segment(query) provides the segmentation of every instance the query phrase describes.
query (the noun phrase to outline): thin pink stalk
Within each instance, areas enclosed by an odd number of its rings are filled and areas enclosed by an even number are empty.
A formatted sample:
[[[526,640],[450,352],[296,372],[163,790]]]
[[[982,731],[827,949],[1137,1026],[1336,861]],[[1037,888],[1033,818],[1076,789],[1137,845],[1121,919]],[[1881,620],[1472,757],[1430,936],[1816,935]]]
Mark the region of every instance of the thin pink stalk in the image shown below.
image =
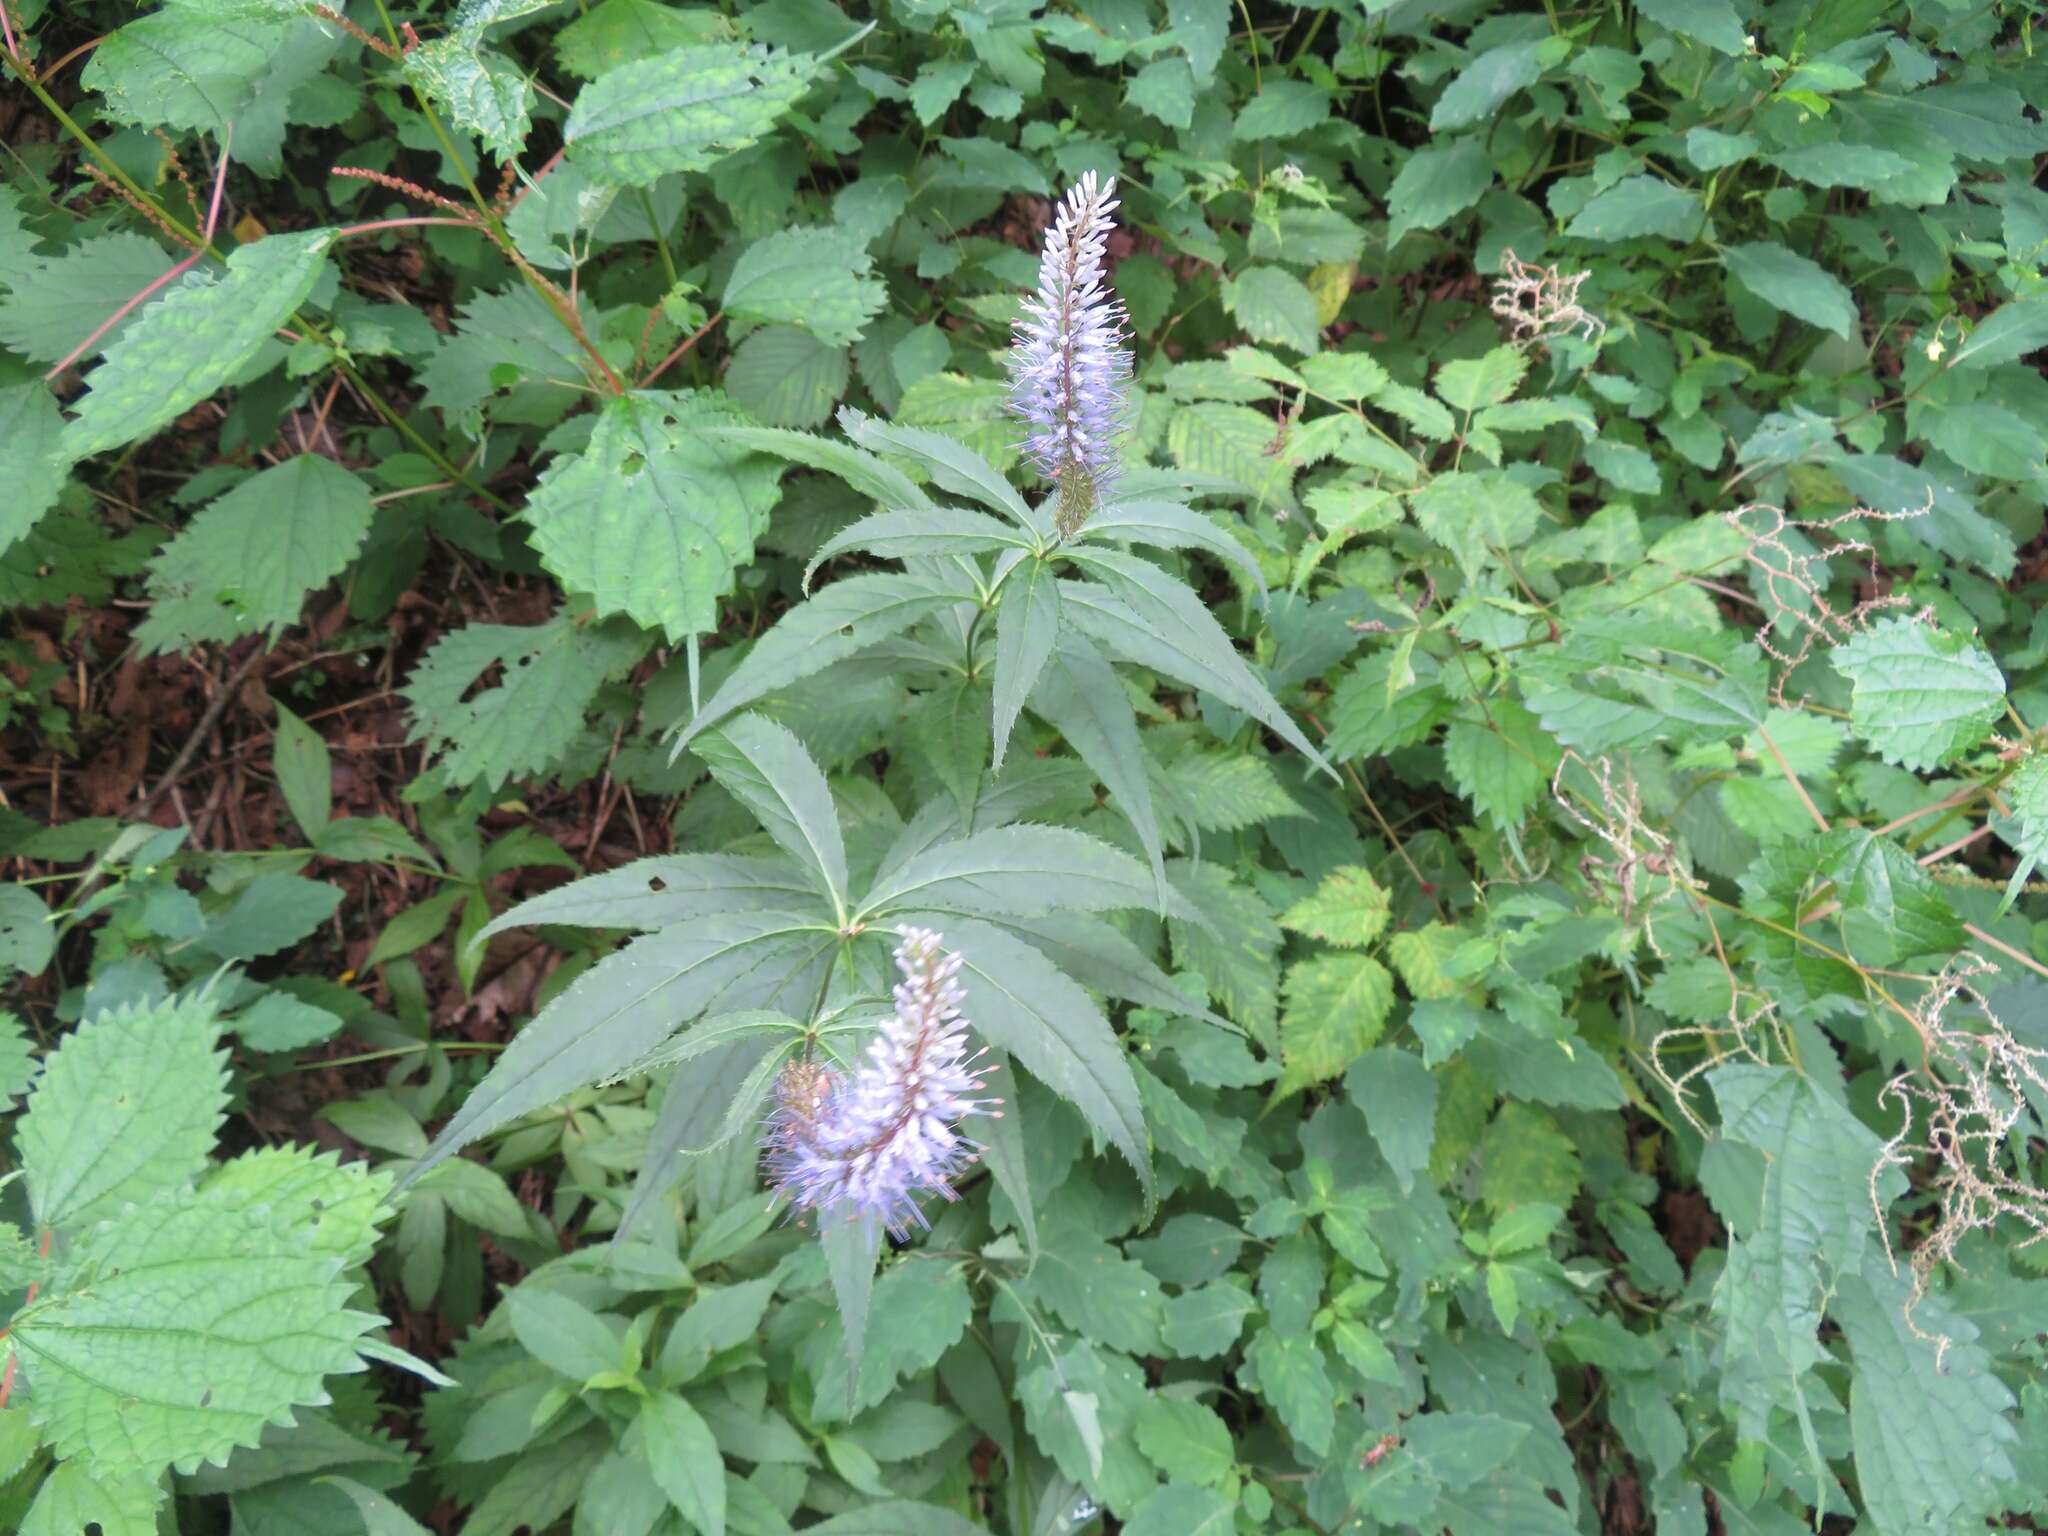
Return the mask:
[[[0,0],[0,35],[4,35],[6,48],[9,56],[26,68],[28,63],[22,56],[21,51],[17,45],[6,6],[5,0]]]
[[[370,232],[403,227],[433,226],[476,227],[476,221],[466,218],[421,216],[386,219],[346,227],[336,232],[336,239],[351,237]]]
[[[46,383],[54,380],[96,344],[101,338],[150,297],[197,263],[210,247],[218,222],[229,159],[225,142],[218,163],[206,221],[199,246],[164,274],[144,287],[121,306],[64,358],[51,367],[42,378]]]

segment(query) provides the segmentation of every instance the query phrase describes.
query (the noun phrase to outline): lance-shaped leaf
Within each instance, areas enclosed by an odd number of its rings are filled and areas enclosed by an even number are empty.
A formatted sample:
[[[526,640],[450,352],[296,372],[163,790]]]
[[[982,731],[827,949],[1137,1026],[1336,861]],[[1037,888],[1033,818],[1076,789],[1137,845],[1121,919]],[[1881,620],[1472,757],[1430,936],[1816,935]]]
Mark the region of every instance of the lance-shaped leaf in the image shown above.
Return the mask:
[[[816,965],[836,946],[836,933],[811,916],[765,912],[716,916],[634,941],[594,966],[522,1029],[405,1180],[409,1183],[471,1141],[633,1063],[684,1023],[710,1010],[802,1006],[805,986],[816,986]]]
[[[775,842],[814,873],[837,912],[845,909],[848,891],[846,853],[830,789],[798,738],[785,727],[757,715],[744,715],[697,741],[694,751],[710,768],[714,778],[752,811]]]
[[[864,912],[878,915],[914,907],[1002,919],[1035,917],[1059,911],[1101,911],[1152,905],[1156,887],[1142,863],[1075,829],[1047,826],[1020,825],[994,828],[934,846],[880,877],[864,901]],[[1193,910],[1176,899],[1172,909],[1186,916]]]
[[[70,1033],[49,1057],[19,1129],[19,1146],[31,1205],[40,1226],[80,1227],[193,1182],[203,1169],[221,1125],[227,1100],[226,1061],[215,1007],[207,1000],[188,999],[147,1008],[132,1005],[99,1014]]]
[[[651,932],[702,917],[740,910],[802,910],[817,888],[799,867],[784,859],[726,854],[688,854],[651,857],[567,883],[519,904],[487,925],[471,943],[480,943],[508,928],[553,925]]]
[[[688,1064],[670,1078],[614,1240],[621,1240],[674,1185],[684,1169],[687,1155],[714,1143],[732,1105],[738,1100],[750,1078],[775,1049],[773,1027],[752,1028],[733,1021],[737,1017],[702,1020],[671,1044]],[[683,1053],[701,1034],[708,1043],[702,1051],[686,1057]]]
[[[1040,950],[1064,972],[1090,990],[1179,1016],[1201,1020],[1240,1036],[1243,1030],[1176,986],[1173,980],[1115,927],[1083,916],[1057,912],[1032,918],[990,919]]]
[[[1263,600],[1266,592],[1265,579],[1256,562],[1240,543],[1206,517],[1181,504],[1152,499],[1112,501],[1096,511],[1079,535],[1084,542],[1102,540],[1120,543],[1140,543],[1167,549],[1198,549],[1224,560],[1243,576]]]
[[[1099,640],[1132,661],[1204,690],[1262,723],[1332,777],[1336,774],[1236,651],[1229,637],[1189,588],[1147,562],[1124,552],[1092,547],[1076,553],[1076,560],[1101,582],[1067,582],[1062,589],[1064,610]]]
[[[922,467],[941,488],[968,497],[1016,519],[1044,540],[1053,537],[1051,517],[1026,503],[1006,478],[982,456],[956,439],[923,428],[881,422],[849,407],[841,411],[839,421],[849,437],[864,447],[909,458]]]
[[[32,1409],[60,1457],[88,1456],[97,1467],[156,1473],[172,1463],[187,1471],[203,1461],[222,1463],[233,1448],[255,1445],[267,1423],[288,1424],[293,1406],[325,1402],[324,1376],[360,1368],[356,1342],[381,1319],[346,1307],[356,1283],[337,1256],[316,1250],[292,1224],[275,1221],[269,1207],[249,1207],[234,1187],[210,1187],[160,1197],[92,1230],[75,1248],[76,1274],[90,1281],[56,1293],[16,1315],[10,1335],[30,1385]]]
[[[274,235],[231,252],[224,273],[211,280],[187,273],[145,308],[87,378],[88,389],[62,433],[61,451],[72,460],[149,436],[230,381],[310,293],[324,265],[333,230]]]
[[[806,589],[818,565],[852,548],[887,558],[909,559],[980,553],[1003,548],[1029,548],[1028,544],[1012,527],[982,513],[951,507],[930,507],[918,509],[886,509],[864,516],[826,541],[812,558],[803,575]]]
[[[579,92],[563,132],[570,156],[596,175],[630,186],[645,186],[668,174],[702,170],[760,137],[807,89],[821,62],[811,56],[734,42],[683,48],[626,63],[599,76]]]
[[[994,925],[952,914],[906,914],[906,922],[944,932],[948,948],[962,956],[961,984],[967,994],[963,1012],[979,1036],[1007,1052],[1032,1075],[1069,1102],[1132,1164],[1150,1203],[1154,1192],[1146,1133],[1137,1086],[1117,1034],[1085,992],[1033,948]]]
[[[967,595],[931,576],[909,573],[858,575],[839,581],[788,613],[759,639],[700,712],[681,728],[670,757],[680,755],[694,737],[768,694],[901,632]]]
[[[772,460],[731,443],[708,439],[700,428],[734,423],[735,412],[715,396],[640,394],[612,400],[601,412],[584,453],[556,462],[536,486],[525,514],[543,563],[569,590],[589,594],[601,615],[621,613],[675,641],[716,628],[719,600],[732,592],[738,570],[752,560],[754,545],[780,495],[780,468]]]
[[[993,745],[992,772],[1000,772],[1014,724],[1051,654],[1060,628],[1058,584],[1052,565],[1041,559],[1025,559],[1003,584],[996,612],[996,649],[993,682]]]
[[[1152,800],[1149,763],[1140,745],[1134,711],[1113,668],[1089,642],[1076,634],[1061,635],[1032,692],[1033,708],[1056,728],[1107,788],[1134,831],[1151,864],[1161,903],[1166,899],[1162,843]],[[1079,584],[1062,582],[1062,590]]]
[[[762,427],[714,427],[701,430],[698,435],[708,440],[729,443],[834,475],[855,490],[884,505],[901,508],[929,508],[932,504],[922,489],[901,470],[874,455],[838,440],[784,428]]]

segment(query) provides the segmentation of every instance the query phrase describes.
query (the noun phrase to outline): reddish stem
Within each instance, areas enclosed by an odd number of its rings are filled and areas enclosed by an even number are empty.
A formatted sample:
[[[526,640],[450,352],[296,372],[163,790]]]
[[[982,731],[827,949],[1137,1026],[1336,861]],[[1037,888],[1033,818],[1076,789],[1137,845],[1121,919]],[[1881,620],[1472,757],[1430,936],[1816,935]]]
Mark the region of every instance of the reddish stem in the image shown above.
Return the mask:
[[[419,216],[386,219],[348,226],[336,232],[336,240],[370,232],[405,227],[431,226],[478,227],[475,220],[467,218]]]
[[[4,0],[0,0],[0,35],[4,35],[6,48],[9,56],[26,68],[28,63],[22,56],[20,49],[17,45],[10,18]]]
[[[0,1375],[0,1408],[6,1407],[12,1388],[18,1356],[10,1353],[4,1373]],[[41,1234],[38,1247],[38,1258],[48,1258],[54,1232],[46,1227]],[[40,1280],[31,1282],[26,1291],[21,1310],[26,1311],[35,1301],[39,1292]],[[0,1338],[4,1338],[8,1330],[0,1329]],[[4,0],[0,0],[0,5],[4,5]]]
[[[635,388],[645,388],[675,362],[690,351],[705,334],[723,318],[723,310],[716,312],[651,370],[639,380]]]
[[[130,313],[154,294],[197,263],[211,244],[219,216],[229,160],[225,144],[219,160],[205,225],[199,246],[165,273],[140,290],[97,327],[73,350],[49,369],[43,377],[45,382],[51,382],[88,351],[108,332]]]
[[[512,199],[507,212],[516,209],[527,194],[554,169],[562,162],[566,152],[565,148],[556,151],[526,182]]]

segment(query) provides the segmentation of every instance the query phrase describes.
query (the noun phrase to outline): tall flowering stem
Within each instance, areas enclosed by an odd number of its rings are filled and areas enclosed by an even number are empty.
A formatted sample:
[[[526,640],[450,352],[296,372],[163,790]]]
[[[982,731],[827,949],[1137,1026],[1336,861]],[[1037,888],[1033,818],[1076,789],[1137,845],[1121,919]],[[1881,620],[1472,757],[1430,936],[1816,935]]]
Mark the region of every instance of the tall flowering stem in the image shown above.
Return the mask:
[[[815,1211],[821,1217],[873,1215],[897,1236],[926,1223],[918,1199],[927,1192],[954,1199],[954,1181],[977,1160],[982,1146],[961,1133],[958,1122],[973,1114],[998,1115],[1000,1100],[982,1098],[981,1051],[968,1052],[967,1021],[961,1016],[960,955],[946,953],[937,932],[907,927],[894,959],[904,979],[894,989],[895,1015],[883,1024],[851,1078],[815,1061],[791,1062],[780,1073],[764,1140],[764,1163],[773,1182],[798,1210]]]
[[[1131,374],[1132,356],[1124,346],[1126,313],[1108,286],[1103,266],[1107,238],[1113,226],[1115,178],[1100,182],[1090,171],[1067,193],[1046,236],[1036,294],[1024,300],[1009,360],[1012,408],[1030,426],[1023,451],[1059,488],[1055,521],[1062,537],[1072,536],[1095,510],[1117,466],[1117,441],[1129,418],[1125,385]]]

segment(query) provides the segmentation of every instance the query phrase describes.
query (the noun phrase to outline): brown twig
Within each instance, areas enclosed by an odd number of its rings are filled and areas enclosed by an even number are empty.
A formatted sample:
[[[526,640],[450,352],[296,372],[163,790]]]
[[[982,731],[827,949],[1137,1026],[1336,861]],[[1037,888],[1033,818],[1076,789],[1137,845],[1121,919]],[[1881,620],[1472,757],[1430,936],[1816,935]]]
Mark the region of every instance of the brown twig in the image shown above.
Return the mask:
[[[255,643],[247,656],[222,683],[207,705],[198,722],[155,787],[138,804],[134,813],[136,819],[143,819],[159,798],[175,783],[186,766],[215,728],[227,706],[245,679],[266,652],[260,640]]]

